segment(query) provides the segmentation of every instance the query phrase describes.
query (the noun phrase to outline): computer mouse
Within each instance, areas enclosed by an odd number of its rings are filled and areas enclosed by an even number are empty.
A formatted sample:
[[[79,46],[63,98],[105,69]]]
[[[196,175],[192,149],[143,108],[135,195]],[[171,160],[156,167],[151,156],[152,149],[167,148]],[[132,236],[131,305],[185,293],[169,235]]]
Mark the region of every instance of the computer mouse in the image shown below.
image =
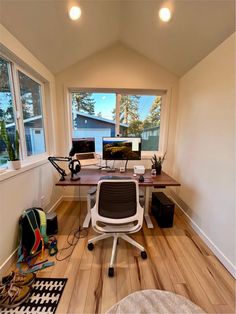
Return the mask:
[[[142,175],[140,175],[139,180],[139,182],[144,182],[144,176]]]

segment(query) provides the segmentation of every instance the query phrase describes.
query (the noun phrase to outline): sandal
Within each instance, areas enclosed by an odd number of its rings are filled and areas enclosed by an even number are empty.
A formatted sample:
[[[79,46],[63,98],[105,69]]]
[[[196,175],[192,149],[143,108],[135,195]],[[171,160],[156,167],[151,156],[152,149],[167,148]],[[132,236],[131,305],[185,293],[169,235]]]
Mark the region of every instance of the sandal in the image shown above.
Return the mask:
[[[30,287],[26,286],[16,286],[13,284],[9,285],[0,285],[0,307],[7,308],[13,308],[18,306],[28,299],[28,298],[30,295],[30,291],[31,291]]]
[[[15,273],[13,270],[10,274],[2,278],[2,284],[5,285],[13,284],[17,286],[23,286],[28,285],[28,286],[32,285],[36,277],[37,276],[33,273],[25,274],[19,273]]]

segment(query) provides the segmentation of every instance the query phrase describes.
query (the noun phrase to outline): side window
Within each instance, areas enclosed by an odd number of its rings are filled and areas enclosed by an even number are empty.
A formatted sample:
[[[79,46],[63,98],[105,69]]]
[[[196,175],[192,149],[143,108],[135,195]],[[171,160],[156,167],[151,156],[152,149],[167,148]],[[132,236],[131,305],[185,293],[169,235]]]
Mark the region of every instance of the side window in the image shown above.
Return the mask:
[[[27,156],[29,156],[44,153],[45,151],[45,142],[43,121],[42,102],[41,85],[20,71],[18,71],[19,82],[20,90],[20,95],[22,110],[24,130],[24,134],[26,145],[26,150]]]
[[[0,120],[5,120],[6,128],[12,142],[14,141],[15,132],[16,128],[14,111],[14,102],[12,88],[11,71],[11,67],[9,62],[4,59],[0,58]],[[8,158],[6,147],[3,141],[0,140],[0,167],[6,165]]]
[[[46,149],[44,123],[43,117],[42,94],[43,84],[22,72],[23,70],[17,70],[17,66],[15,63],[8,60],[4,57],[0,57],[0,121],[5,121],[6,129],[13,144],[16,132],[16,128],[18,130],[20,139],[20,158],[23,160],[30,156],[32,156],[45,153]],[[0,167],[5,167],[8,159],[8,155],[5,143],[0,139]]]

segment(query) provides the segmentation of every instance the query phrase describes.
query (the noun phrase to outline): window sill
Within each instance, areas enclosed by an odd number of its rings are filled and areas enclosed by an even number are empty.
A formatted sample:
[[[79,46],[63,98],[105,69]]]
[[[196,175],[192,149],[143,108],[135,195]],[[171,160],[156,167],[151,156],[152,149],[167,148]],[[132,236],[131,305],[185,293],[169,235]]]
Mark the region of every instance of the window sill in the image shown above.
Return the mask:
[[[21,174],[32,169],[40,166],[47,163],[48,162],[47,158],[40,159],[36,160],[26,163],[23,163],[21,166],[21,168],[17,170],[13,170],[7,169],[6,170],[2,172],[1,170],[0,175],[0,182],[8,179]]]

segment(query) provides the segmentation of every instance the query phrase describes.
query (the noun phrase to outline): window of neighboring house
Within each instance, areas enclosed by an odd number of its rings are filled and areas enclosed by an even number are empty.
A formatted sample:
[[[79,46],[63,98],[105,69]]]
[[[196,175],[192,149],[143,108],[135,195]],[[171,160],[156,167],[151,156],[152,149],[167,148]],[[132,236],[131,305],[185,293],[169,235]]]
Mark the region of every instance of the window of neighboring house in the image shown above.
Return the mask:
[[[16,127],[20,137],[20,145],[21,159],[25,160],[28,156],[40,154],[45,152],[45,145],[43,121],[42,108],[42,85],[34,80],[30,77],[19,70],[16,70],[16,64],[13,63],[2,57],[0,57],[0,119],[5,121],[7,131],[10,136],[10,139],[13,143]],[[5,166],[7,162],[8,156],[5,144],[0,140],[0,166]],[[17,75],[13,75],[13,73],[17,73]],[[16,95],[19,95],[18,99]]]
[[[96,141],[96,152],[101,153],[102,149],[101,150],[102,137],[116,136],[118,133],[122,136],[140,136],[142,139],[142,152],[148,152],[158,151],[160,147],[160,131],[162,100],[162,96],[140,95],[135,95],[115,93],[98,93],[76,92],[72,92],[72,137],[95,137]]]

